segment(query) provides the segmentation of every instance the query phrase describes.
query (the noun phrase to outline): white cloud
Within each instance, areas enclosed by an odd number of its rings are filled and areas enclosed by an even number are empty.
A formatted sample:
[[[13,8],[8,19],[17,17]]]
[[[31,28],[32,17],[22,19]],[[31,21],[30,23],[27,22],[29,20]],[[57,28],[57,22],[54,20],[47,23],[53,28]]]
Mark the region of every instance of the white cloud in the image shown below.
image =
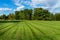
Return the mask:
[[[20,0],[13,0],[15,5],[17,6],[21,6],[21,5],[20,2],[19,4]]]
[[[56,4],[52,7],[54,9],[60,7],[60,1],[58,0],[57,0]]]
[[[48,9],[50,7],[42,6],[41,7],[41,8]]]
[[[56,1],[54,5],[52,6],[51,7],[50,11],[52,12],[56,12],[54,13],[59,12],[59,9],[56,9],[60,7],[60,0],[54,0]]]
[[[23,4],[27,5],[33,8],[37,8],[37,7],[40,7],[45,9],[48,9],[51,12],[55,11],[56,9],[57,8],[60,7],[60,0],[31,0],[31,1],[27,1],[27,0],[14,0],[15,5],[18,6],[16,9],[16,10],[19,10],[25,8],[25,6]],[[43,4],[43,6],[40,5],[40,6],[36,6],[40,4]],[[22,3],[24,3],[22,4]]]
[[[47,4],[48,0],[33,0],[29,1],[25,0],[26,1],[22,0],[13,0],[14,4],[19,7],[17,7],[17,8],[13,10],[16,11],[17,10],[18,11],[26,7],[23,5],[22,4],[22,3],[26,5],[28,5],[33,8],[41,7],[45,9],[49,8],[48,4]],[[46,4],[46,6],[36,6],[39,4],[44,4],[42,3]]]
[[[40,7],[46,9],[47,9],[51,12],[56,12],[60,11],[56,8],[60,8],[60,0],[32,0],[31,6],[34,7]],[[46,6],[36,6],[39,4],[44,4]]]
[[[32,0],[32,1],[30,5],[35,8],[35,7],[39,7],[36,5],[41,4],[46,4],[47,7],[47,4],[48,0]]]
[[[0,11],[12,10],[11,8],[0,8]]]
[[[45,3],[49,0],[32,0],[32,3],[35,4]]]
[[[21,6],[22,6],[21,2],[22,3],[26,5],[28,5],[32,7],[35,7],[39,4],[43,4],[43,3],[47,5],[48,1],[49,0],[31,0],[31,2],[26,0],[13,0],[15,5],[20,7]],[[23,4],[23,6],[24,6],[24,5]]]
[[[15,10],[15,11],[19,11],[23,9],[25,7],[23,6],[19,6],[21,7],[17,7]]]
[[[13,0],[14,4],[19,7],[15,8],[17,9],[14,9],[14,11],[18,11],[22,10],[25,6],[20,3],[22,1],[20,0]]]

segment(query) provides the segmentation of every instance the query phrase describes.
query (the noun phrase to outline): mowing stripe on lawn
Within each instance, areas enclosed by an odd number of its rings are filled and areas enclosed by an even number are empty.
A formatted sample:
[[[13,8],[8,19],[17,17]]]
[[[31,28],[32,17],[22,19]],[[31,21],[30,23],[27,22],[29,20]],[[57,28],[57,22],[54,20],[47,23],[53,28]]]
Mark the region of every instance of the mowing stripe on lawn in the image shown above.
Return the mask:
[[[41,26],[42,24],[43,26],[44,27],[52,29],[56,34],[58,32],[60,35],[60,31],[59,33],[60,29],[58,31],[57,27],[56,29],[54,25],[49,25],[45,23],[40,22],[40,23],[35,22],[31,22],[31,23],[36,24]],[[58,26],[58,25],[57,24],[57,26]],[[54,27],[53,28],[53,26],[54,26]]]
[[[24,31],[23,26],[23,22],[21,22],[18,26],[18,31],[17,29],[16,36],[17,40],[23,40],[23,36],[24,32],[23,34]]]
[[[8,31],[15,26],[16,26],[17,22],[15,25],[13,23],[11,26],[4,29],[0,30],[0,36],[4,34]]]
[[[40,38],[38,38],[36,34],[33,29],[32,29],[30,25],[26,24],[29,28],[31,31],[33,35],[31,35],[35,37],[35,40],[40,40]]]
[[[60,35],[60,33],[59,30],[55,30],[56,29],[50,28],[50,26],[48,28],[46,27],[47,25],[45,27],[43,26],[42,27],[47,28],[47,30],[50,30],[50,31],[48,31],[51,37],[52,35],[55,36],[56,39],[57,40],[58,38],[60,38],[59,35]],[[53,31],[50,33],[50,31]],[[44,25],[44,23],[42,25]],[[41,27],[41,24],[40,24]],[[57,26],[59,26],[57,25]],[[36,25],[36,24],[35,24]],[[38,24],[37,25],[38,25]],[[48,28],[49,28],[49,29]],[[54,32],[54,33],[53,33]],[[57,37],[58,37],[58,38]]]
[[[44,37],[48,37],[46,38],[52,40],[55,39],[49,36],[45,33],[44,32],[44,31],[40,29],[36,26],[31,24],[32,23],[27,23],[31,26],[34,26],[32,27],[38,30],[44,35],[46,36]]]
[[[11,36],[12,39],[14,39],[15,38],[15,39],[18,39],[16,38],[16,33],[18,30],[19,27],[18,26],[19,24],[15,26],[15,28],[12,29],[13,30],[15,29],[14,33],[13,31]],[[16,28],[16,29],[15,29]]]
[[[57,21],[50,21],[52,22],[48,21],[40,21],[38,22],[40,23],[36,22],[37,24],[41,23],[39,24],[43,23],[43,25],[51,26],[56,29],[58,28],[58,30],[60,30],[60,26],[59,28],[60,24],[59,25]],[[35,23],[35,22],[34,21],[34,23]],[[57,22],[57,23],[56,24],[56,22]]]
[[[5,33],[3,38],[7,40],[15,40],[16,39],[15,35],[18,28],[17,25],[15,26]]]
[[[58,29],[53,25],[48,25],[48,22],[47,24],[40,22],[41,23],[35,22],[30,22],[32,23],[43,26],[44,27],[50,28],[55,32],[60,31],[60,29]],[[54,26],[54,27],[53,28],[53,26]]]
[[[30,29],[29,26],[26,25],[26,22],[24,25],[25,32],[24,30],[25,34],[24,32],[24,40],[36,40],[35,37],[34,35],[33,37],[33,34]]]
[[[25,24],[30,28],[30,29],[33,35],[36,39],[37,40],[42,40],[41,37],[42,32],[41,34],[37,29],[32,26],[31,28],[31,25],[28,23]]]
[[[0,30],[4,29],[11,25],[12,25],[12,23],[10,24],[6,25],[8,24],[6,24],[0,27]]]
[[[55,22],[54,23],[51,23],[50,21],[47,21],[47,22],[46,21],[24,21],[24,22],[16,22],[16,23],[14,22],[14,23],[3,23],[3,24],[0,24],[0,40],[59,40],[60,39],[60,30],[57,30],[57,29],[60,29],[59,24],[54,25],[55,24]],[[56,22],[59,23],[59,22]],[[58,28],[57,28],[58,25]],[[6,24],[6,25],[5,25]],[[3,25],[3,26],[2,25]],[[4,26],[5,25],[5,26]],[[55,26],[55,27],[54,26]],[[56,28],[56,29],[55,29]]]

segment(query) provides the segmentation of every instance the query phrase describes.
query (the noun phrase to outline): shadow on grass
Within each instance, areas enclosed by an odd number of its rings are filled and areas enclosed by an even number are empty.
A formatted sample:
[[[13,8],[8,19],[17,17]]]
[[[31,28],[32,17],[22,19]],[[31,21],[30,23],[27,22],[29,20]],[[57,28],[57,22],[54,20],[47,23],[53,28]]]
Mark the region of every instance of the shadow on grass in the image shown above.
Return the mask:
[[[19,22],[23,22],[21,21],[0,21],[0,23],[12,23]]]

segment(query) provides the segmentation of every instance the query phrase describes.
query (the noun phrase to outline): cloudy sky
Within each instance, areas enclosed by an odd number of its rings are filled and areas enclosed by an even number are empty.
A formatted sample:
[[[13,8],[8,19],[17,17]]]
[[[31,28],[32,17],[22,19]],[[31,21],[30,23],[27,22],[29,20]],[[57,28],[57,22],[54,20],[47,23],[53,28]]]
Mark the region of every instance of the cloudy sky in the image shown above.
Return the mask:
[[[39,7],[46,9],[50,10],[49,11],[53,13],[60,12],[60,0],[0,0],[0,15],[4,14],[8,15],[7,14],[15,12],[13,11],[18,11],[26,8],[30,9],[30,8],[34,9],[32,8],[41,8]]]

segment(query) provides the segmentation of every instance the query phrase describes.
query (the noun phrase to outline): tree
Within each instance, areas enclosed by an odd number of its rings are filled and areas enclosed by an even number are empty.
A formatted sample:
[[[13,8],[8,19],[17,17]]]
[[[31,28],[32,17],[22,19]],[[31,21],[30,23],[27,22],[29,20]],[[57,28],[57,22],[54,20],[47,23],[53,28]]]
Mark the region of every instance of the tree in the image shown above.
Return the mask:
[[[28,9],[29,20],[32,20],[32,9],[30,9],[29,11]]]
[[[20,19],[23,20],[25,20],[24,16],[25,18],[25,14],[23,10],[22,10],[18,12],[20,13]]]
[[[15,18],[14,14],[9,14],[8,16],[8,20],[15,20]]]
[[[15,11],[15,18],[16,20],[20,20],[20,15],[19,11]]]
[[[55,16],[55,20],[60,21],[60,13],[56,13]]]
[[[2,20],[6,20],[6,15],[4,14],[0,16],[0,17]]]
[[[28,20],[29,18],[29,14],[28,16],[29,10],[28,9],[24,9],[23,12],[24,12],[24,16],[25,20]]]
[[[34,19],[39,20],[50,20],[50,12],[48,10],[41,8],[35,8],[34,11]]]
[[[42,8],[35,8],[34,11],[34,19],[37,20],[39,19],[42,20],[42,16],[41,18],[42,12]]]
[[[59,20],[60,20],[59,18],[60,18],[60,16],[59,16],[60,14],[56,14],[54,16],[54,14],[49,12],[48,10],[41,8],[34,8],[34,12],[32,12],[32,9],[26,9],[18,11],[17,12],[16,10],[14,15],[13,13],[6,16],[5,14],[1,15],[0,18],[0,19],[9,20],[33,20],[31,19],[38,20],[56,20],[54,19]]]
[[[43,15],[42,15],[44,20],[51,20],[51,14],[48,10],[44,9],[43,11]]]

